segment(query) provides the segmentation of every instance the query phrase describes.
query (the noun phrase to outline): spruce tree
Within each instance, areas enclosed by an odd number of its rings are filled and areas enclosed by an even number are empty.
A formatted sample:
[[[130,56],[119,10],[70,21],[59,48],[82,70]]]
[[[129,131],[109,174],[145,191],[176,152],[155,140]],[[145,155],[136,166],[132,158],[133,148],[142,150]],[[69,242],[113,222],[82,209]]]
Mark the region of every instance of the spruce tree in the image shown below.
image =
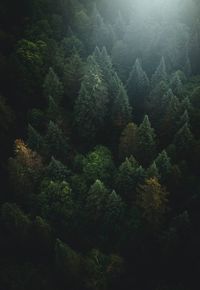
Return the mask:
[[[175,144],[177,152],[178,155],[183,158],[184,157],[191,152],[192,146],[194,142],[194,137],[192,133],[188,124],[186,122],[179,130],[176,134],[174,138],[174,139],[173,143]]]
[[[114,101],[112,108],[111,116],[113,127],[118,129],[118,131],[121,131],[127,124],[131,119],[131,108],[130,108],[127,94],[122,84],[119,89],[119,91]]]
[[[44,139],[29,123],[28,128],[28,145],[31,149],[35,151],[40,152],[44,149]]]
[[[133,108],[136,115],[138,111],[141,111],[145,104],[145,98],[147,95],[149,91],[149,82],[148,78],[146,74],[143,70],[141,65],[139,59],[136,59],[135,63],[129,76],[127,83],[127,90],[130,102]]]
[[[45,98],[46,97],[52,96],[52,97],[57,104],[59,104],[62,99],[63,95],[63,85],[54,71],[53,68],[50,67],[48,72],[45,78],[43,86]]]
[[[155,160],[151,165],[146,171],[146,175],[148,179],[151,178],[158,178],[156,179],[160,180],[160,174],[157,166],[155,162]]]
[[[164,149],[157,157],[155,160],[155,163],[157,167],[161,178],[161,182],[165,182],[170,173],[172,167],[170,159],[168,156],[166,151]]]
[[[129,157],[132,155],[134,156],[136,151],[136,147],[137,129],[138,129],[136,124],[132,123],[129,123],[122,132],[120,139],[119,150],[119,155],[120,159],[126,159],[124,158]]]
[[[143,164],[141,165],[148,166],[153,160],[155,155],[156,145],[154,129],[151,126],[151,124],[147,115],[144,118],[143,122],[140,125],[137,132],[137,138],[136,153],[137,151],[136,158],[137,160]]]
[[[106,121],[107,113],[108,95],[106,85],[104,80],[100,69],[93,56],[89,56],[87,63],[86,72],[84,76],[78,98],[77,98],[75,106],[75,125],[78,133],[87,143],[90,139],[90,142],[94,140],[98,132],[103,130]]]
[[[128,157],[130,158],[126,158],[126,160],[120,165],[118,173],[116,177],[115,184],[117,192],[122,196],[123,200],[125,200],[130,206],[130,202],[134,201],[136,196],[136,194],[135,196],[137,186],[144,181],[145,176],[145,172],[143,168],[139,165],[133,156]]]
[[[183,85],[180,77],[178,72],[175,72],[172,77],[171,81],[170,82],[170,86],[173,92],[177,97],[181,97],[183,93]]]
[[[167,81],[167,77],[166,66],[164,57],[162,57],[160,63],[152,77],[151,82],[151,84],[153,88],[159,83],[162,81],[166,82]]]
[[[47,132],[45,138],[45,142],[47,147],[47,151],[46,153],[48,157],[54,156],[54,157],[65,161],[68,155],[68,143],[66,138],[62,131],[58,126],[57,124],[56,124],[52,121],[50,121],[48,127]]]
[[[70,170],[61,162],[53,157],[52,157],[50,162],[47,168],[46,167],[46,171],[47,177],[51,180],[56,181],[60,180],[61,181],[66,181],[70,174]]]

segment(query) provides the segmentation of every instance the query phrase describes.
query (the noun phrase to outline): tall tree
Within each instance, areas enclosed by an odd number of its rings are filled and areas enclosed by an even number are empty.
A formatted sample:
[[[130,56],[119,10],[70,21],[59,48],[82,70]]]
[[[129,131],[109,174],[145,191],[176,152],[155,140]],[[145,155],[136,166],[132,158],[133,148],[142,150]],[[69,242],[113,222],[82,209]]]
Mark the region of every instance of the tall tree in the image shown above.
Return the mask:
[[[164,57],[162,57],[160,63],[152,77],[151,81],[152,87],[154,87],[159,83],[162,81],[166,82],[167,80],[166,64],[165,61]]]
[[[96,134],[104,129],[105,123],[107,115],[107,111],[108,97],[106,85],[104,80],[100,69],[93,56],[90,56],[87,61],[86,72],[83,78],[78,98],[75,105],[75,124],[79,134],[84,140],[88,140],[93,141],[98,134]]]
[[[153,160],[155,155],[156,145],[154,129],[151,126],[151,124],[147,115],[144,118],[143,122],[140,125],[137,132],[137,140],[136,151],[137,153],[135,157],[140,162],[145,166],[149,165]]]
[[[145,102],[145,98],[147,95],[149,91],[149,80],[140,63],[139,59],[136,59],[135,63],[129,76],[127,83],[127,89],[130,102],[134,110],[135,114],[142,111],[144,108]]]
[[[168,202],[167,198],[168,194],[166,190],[160,184],[156,178],[151,178],[146,180],[144,185],[140,185],[138,189],[138,193],[137,202],[138,206],[141,208],[144,220],[148,223],[147,224],[155,229],[162,223],[165,214],[167,209],[167,202]]]
[[[126,159],[124,158],[129,157],[132,155],[134,156],[136,152],[136,148],[137,130],[138,129],[136,124],[132,123],[129,123],[122,132],[120,139],[119,148],[119,153],[120,159]]]
[[[43,86],[44,91],[44,95],[47,97],[51,96],[57,104],[59,104],[63,96],[63,85],[54,71],[53,68],[50,67],[48,72],[45,78]]]

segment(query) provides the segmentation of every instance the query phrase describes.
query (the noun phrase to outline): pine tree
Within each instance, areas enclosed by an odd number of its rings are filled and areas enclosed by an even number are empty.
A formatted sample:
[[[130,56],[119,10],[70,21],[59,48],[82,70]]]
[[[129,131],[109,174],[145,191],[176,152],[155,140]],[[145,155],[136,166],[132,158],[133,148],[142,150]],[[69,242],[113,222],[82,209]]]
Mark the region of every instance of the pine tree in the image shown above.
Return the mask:
[[[129,123],[122,132],[120,139],[119,149],[119,153],[120,159],[126,159],[124,158],[129,157],[132,155],[134,156],[136,151],[136,147],[137,129],[138,129],[136,124],[132,123]]]
[[[46,113],[48,119],[54,121],[55,121],[59,118],[60,114],[60,109],[58,105],[55,101],[52,96],[49,96],[48,99],[48,105]]]
[[[168,156],[166,151],[164,149],[157,157],[155,160],[155,163],[158,169],[159,173],[161,177],[161,182],[165,182],[170,173],[172,167],[170,159]]]
[[[138,193],[137,202],[138,206],[141,208],[143,215],[144,220],[148,223],[147,224],[155,229],[159,228],[158,227],[162,222],[167,209],[167,202],[168,202],[167,198],[168,194],[166,190],[160,184],[156,178],[151,178],[146,180],[144,185],[140,185],[138,189]]]
[[[190,124],[190,118],[187,110],[185,110],[183,114],[181,116],[178,122],[178,127],[181,128],[187,123],[189,126]]]
[[[92,141],[95,137],[99,131],[103,130],[107,114],[108,95],[106,85],[102,77],[102,74],[100,69],[93,56],[88,58],[86,72],[84,76],[78,98],[75,105],[75,124],[79,134],[83,139]]]
[[[49,71],[45,78],[43,86],[44,91],[44,95],[47,97],[52,96],[52,97],[57,104],[59,104],[63,96],[63,86],[58,77],[52,68],[50,66]]]
[[[139,59],[136,59],[135,63],[131,72],[130,73],[127,83],[127,88],[128,94],[130,101],[130,103],[134,109],[135,113],[136,113],[141,110],[144,106],[145,102],[145,98],[147,95],[149,91],[149,82],[148,78],[146,74],[143,70],[141,65]]]
[[[61,162],[57,160],[53,157],[52,157],[50,162],[46,170],[47,174],[47,176],[50,180],[55,181],[61,180],[59,181],[65,181],[70,174],[70,172],[68,168]]]
[[[44,149],[44,139],[29,123],[28,128],[28,145],[31,149],[35,151],[40,152]]]
[[[92,185],[91,186],[89,190],[88,195],[86,202],[86,210],[89,220],[94,224],[95,224],[100,222],[104,215],[106,202],[108,195],[108,190],[100,180],[96,180],[94,184]]]
[[[63,83],[65,96],[67,97],[67,101],[73,106],[77,97],[81,86],[81,82],[83,75],[83,62],[78,53],[75,54],[71,56],[72,57],[67,58],[64,66],[64,70]]]
[[[45,138],[46,143],[47,147],[47,152],[46,152],[48,157],[54,156],[54,157],[59,159],[64,160],[67,158],[68,152],[68,147],[67,140],[62,131],[58,126],[58,125],[51,121],[50,120]]]
[[[121,131],[127,124],[131,119],[131,108],[130,108],[127,94],[122,84],[119,89],[119,91],[114,101],[112,108],[111,117],[113,125],[113,127],[118,129],[118,131]]]
[[[176,134],[174,138],[174,139],[173,143],[175,144],[178,155],[183,158],[185,156],[191,152],[191,149],[194,142],[194,137],[192,133],[188,124],[186,123],[185,123],[182,128],[180,128],[178,132]]]
[[[167,77],[166,66],[164,57],[162,57],[160,63],[152,77],[151,83],[153,88],[159,83],[162,81],[167,82]]]
[[[136,153],[137,151],[136,158],[137,160],[142,163],[142,165],[146,166],[152,162],[155,155],[156,146],[154,129],[151,126],[151,124],[147,115],[144,118],[143,122],[140,125],[137,132],[137,138]]]
[[[126,160],[120,165],[118,173],[116,177],[115,184],[117,192],[122,196],[123,200],[130,204],[130,202],[134,201],[136,188],[138,184],[143,182],[145,177],[145,173],[144,169],[140,166],[139,165],[133,156],[128,157],[130,158],[126,158]]]
[[[175,72],[172,77],[171,81],[170,82],[170,86],[173,92],[176,96],[181,97],[183,93],[183,85],[178,72]]]
[[[158,178],[156,179],[160,180],[160,176],[158,168],[155,162],[156,161],[154,161],[151,166],[147,169],[146,174],[146,175],[148,179],[153,178]]]

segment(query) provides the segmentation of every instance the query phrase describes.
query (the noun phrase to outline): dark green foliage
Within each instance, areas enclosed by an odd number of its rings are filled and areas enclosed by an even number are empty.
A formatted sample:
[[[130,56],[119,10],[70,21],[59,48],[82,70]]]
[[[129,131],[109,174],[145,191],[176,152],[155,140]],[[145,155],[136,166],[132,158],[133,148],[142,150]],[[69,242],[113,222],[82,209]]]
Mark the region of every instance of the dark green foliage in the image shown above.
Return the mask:
[[[200,198],[199,166],[200,160],[200,55],[200,6],[197,0],[150,1],[146,0],[56,0],[21,0],[17,1],[0,0],[0,96],[0,141],[1,148],[0,161],[0,289],[7,290],[125,290],[130,289],[147,290],[195,290],[199,288]]]
[[[47,150],[46,155],[47,153],[48,157],[54,156],[54,157],[62,160],[64,159],[65,161],[68,156],[69,149],[66,137],[65,136],[60,128],[54,122],[50,121],[45,138],[46,146],[47,146]]]
[[[89,139],[92,141],[97,134],[97,132],[102,130],[105,125],[105,122],[107,114],[107,110],[106,105],[108,104],[108,100],[107,89],[104,80],[103,80],[101,71],[94,58],[95,57],[89,57],[87,63],[86,72],[84,76],[78,98],[75,105],[75,121],[77,129],[78,134],[85,140]]]
[[[83,173],[88,181],[90,182],[94,182],[98,179],[106,183],[110,183],[112,181],[111,178],[114,172],[114,164],[112,158],[111,152],[105,147],[101,146],[97,146],[92,152],[88,154],[83,162]]]
[[[156,149],[155,135],[154,130],[151,126],[151,124],[147,115],[146,114],[143,121],[138,128],[137,135],[136,151],[137,153],[135,157],[136,157],[136,159],[144,165],[148,165],[152,162],[155,155]]]
[[[154,87],[156,86],[156,85],[162,81],[166,82],[167,81],[167,77],[166,66],[164,57],[162,57],[160,63],[152,77],[151,83],[153,88]]]
[[[43,86],[44,90],[44,94],[46,98],[47,97],[51,96],[56,103],[59,104],[62,98],[63,94],[63,86],[58,77],[52,68],[49,68],[49,71],[45,78]]]
[[[119,170],[116,177],[115,183],[115,187],[117,191],[122,197],[124,200],[129,202],[134,200],[136,195],[136,188],[139,184],[143,182],[145,177],[145,173],[144,169],[140,166],[139,165],[133,156],[129,157],[131,158],[126,158],[126,160],[120,165]]]
[[[140,63],[139,59],[136,59],[136,60],[127,82],[127,89],[129,97],[130,102],[133,108],[135,113],[144,108],[145,98],[147,95],[149,91],[149,82],[148,78],[146,74],[143,70]]]

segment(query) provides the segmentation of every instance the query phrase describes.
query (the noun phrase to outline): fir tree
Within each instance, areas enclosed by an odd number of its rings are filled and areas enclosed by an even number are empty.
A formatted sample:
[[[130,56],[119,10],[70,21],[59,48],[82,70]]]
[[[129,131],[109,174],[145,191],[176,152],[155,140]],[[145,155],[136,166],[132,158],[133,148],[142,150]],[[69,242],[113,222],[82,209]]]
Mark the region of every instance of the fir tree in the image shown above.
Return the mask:
[[[137,154],[136,155],[136,159],[140,162],[145,166],[146,166],[152,162],[155,155],[156,146],[154,129],[151,126],[151,124],[147,115],[144,118],[143,122],[140,125],[137,132],[137,141],[136,150]]]
[[[170,173],[172,167],[170,159],[168,156],[166,151],[164,149],[158,156],[155,160],[155,163],[158,169],[159,173],[161,177],[161,182],[165,182]]]
[[[54,157],[62,160],[67,158],[68,152],[68,147],[67,140],[62,131],[58,126],[58,125],[51,121],[50,120],[45,138],[46,143],[47,147],[47,153],[48,157],[54,156]]]
[[[35,151],[40,152],[44,149],[44,139],[29,123],[28,128],[28,144],[31,149]]]
[[[136,127],[138,126],[133,123],[129,123],[122,132],[120,139],[119,150],[119,155],[121,159],[125,159],[126,157],[130,157],[132,154],[134,157],[136,150],[136,146],[137,130],[138,128]]]
[[[49,71],[45,78],[43,86],[44,91],[44,95],[47,97],[52,96],[52,97],[57,104],[59,104],[63,96],[63,86],[53,69],[50,66]]]
[[[167,81],[167,77],[166,66],[164,57],[162,57],[160,63],[152,77],[151,83],[153,88],[159,83],[162,81],[166,82]]]
[[[146,174],[146,175],[148,179],[153,178],[158,178],[156,179],[160,180],[160,176],[158,168],[155,162],[156,161],[154,161],[151,166],[147,169]]]
[[[186,122],[179,130],[176,134],[174,138],[174,139],[173,143],[175,144],[177,152],[180,157],[183,157],[190,152],[194,141],[194,137],[192,133],[188,124]]]
[[[135,63],[127,81],[127,88],[128,94],[130,101],[131,104],[136,114],[139,110],[140,112],[142,107],[143,109],[145,102],[145,98],[147,95],[149,91],[149,82],[148,78],[146,74],[143,70],[140,63],[139,59],[136,59]]]
[[[125,127],[130,120],[131,118],[131,109],[129,105],[128,97],[125,90],[123,86],[121,85],[119,89],[119,91],[114,101],[112,108],[112,112],[111,113],[112,115],[111,120],[112,118],[113,127],[117,128],[120,131]]]
[[[53,157],[52,157],[50,162],[46,170],[47,174],[47,176],[50,180],[57,181],[55,180],[65,181],[70,174],[70,172],[68,168],[61,162],[57,160]]]
[[[147,224],[155,229],[159,228],[158,227],[162,222],[167,209],[167,202],[168,202],[167,198],[168,194],[166,190],[160,184],[156,178],[151,178],[146,180],[144,185],[140,185],[138,189],[138,193],[137,202],[138,205],[141,209],[143,213],[143,217]]]
[[[178,72],[175,72],[170,82],[170,86],[173,92],[176,96],[181,97],[183,92],[183,85]]]
[[[75,105],[75,124],[77,128],[79,134],[83,139],[92,141],[100,130],[104,128],[107,115],[107,111],[108,97],[106,85],[103,79],[101,71],[98,65],[93,57],[89,57],[87,63],[86,73],[85,74],[82,82],[81,87],[78,98]]]

